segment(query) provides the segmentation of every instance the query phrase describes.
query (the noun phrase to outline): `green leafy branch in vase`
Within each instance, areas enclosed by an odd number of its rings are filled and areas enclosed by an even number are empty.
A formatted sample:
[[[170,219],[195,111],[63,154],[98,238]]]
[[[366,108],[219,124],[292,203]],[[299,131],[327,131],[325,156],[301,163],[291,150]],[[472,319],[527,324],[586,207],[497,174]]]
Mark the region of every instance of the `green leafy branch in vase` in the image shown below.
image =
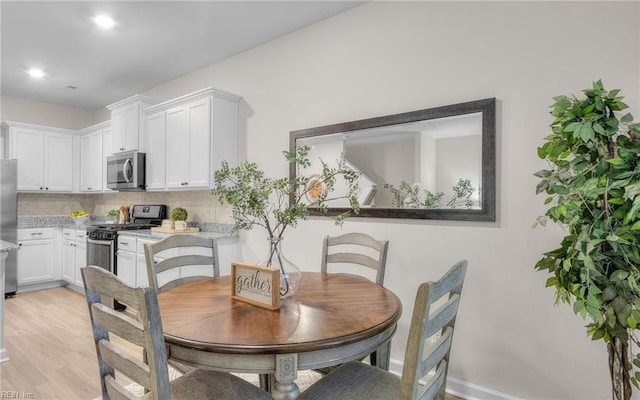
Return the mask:
[[[384,188],[390,190],[392,195],[392,206],[396,208],[439,208],[443,207],[442,200],[445,195],[444,192],[433,193],[427,189],[421,191],[419,185],[412,185],[403,180],[397,187],[390,184],[384,184]],[[469,209],[476,205],[475,201],[470,198],[476,189],[472,185],[469,179],[464,179],[460,178],[456,184],[452,187],[453,197],[443,206],[453,209],[462,206]],[[423,192],[425,198],[420,198]]]
[[[267,266],[279,265],[285,281],[285,288],[281,287],[281,295],[287,294],[289,282],[283,266],[283,261],[278,246],[287,227],[295,227],[299,220],[306,220],[309,214],[309,208],[314,208],[323,214],[327,212],[328,202],[340,199],[347,199],[350,205],[350,209],[335,217],[336,224],[340,224],[352,213],[358,213],[360,208],[357,196],[359,190],[358,181],[360,173],[348,167],[343,155],[334,167],[320,160],[322,165],[321,174],[311,177],[303,176],[298,172],[311,166],[308,146],[297,147],[295,152],[283,151],[284,156],[289,163],[294,165],[297,171],[295,177],[273,178],[267,177],[263,170],[255,163],[246,161],[235,167],[229,166],[228,162],[224,161],[221,169],[215,171],[215,185],[212,192],[222,204],[231,205],[236,228],[247,230],[257,226],[266,229],[270,243],[270,249],[266,262]],[[333,195],[340,177],[346,183],[346,191],[341,194]]]

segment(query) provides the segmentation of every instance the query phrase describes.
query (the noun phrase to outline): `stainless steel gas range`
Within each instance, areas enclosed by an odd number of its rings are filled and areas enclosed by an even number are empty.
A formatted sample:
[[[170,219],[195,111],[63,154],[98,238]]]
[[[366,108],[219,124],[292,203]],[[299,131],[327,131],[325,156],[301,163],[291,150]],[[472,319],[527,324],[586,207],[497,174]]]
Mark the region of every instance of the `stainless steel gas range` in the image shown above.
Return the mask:
[[[102,224],[89,226],[87,229],[87,264],[99,266],[112,272],[117,275],[118,271],[116,255],[117,253],[118,233],[127,230],[134,230],[149,229],[152,227],[161,225],[163,219],[167,217],[167,205],[136,205],[132,207],[131,218],[131,222],[124,224]]]

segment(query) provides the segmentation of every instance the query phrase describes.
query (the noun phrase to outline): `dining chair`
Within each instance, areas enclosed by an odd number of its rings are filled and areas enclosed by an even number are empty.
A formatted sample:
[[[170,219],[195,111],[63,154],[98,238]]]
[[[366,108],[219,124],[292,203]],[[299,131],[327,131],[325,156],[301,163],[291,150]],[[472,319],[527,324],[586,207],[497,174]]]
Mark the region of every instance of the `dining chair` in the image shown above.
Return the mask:
[[[312,385],[297,398],[301,400],[389,400],[393,399],[410,400],[444,399],[450,351],[459,301],[467,266],[467,260],[459,262],[436,282],[426,282],[420,285],[416,296],[404,361],[402,377],[356,360],[346,363]]]
[[[388,241],[381,241],[363,233],[349,233],[334,237],[325,236],[323,243],[322,257],[321,262],[321,272],[325,273],[328,272],[328,264],[347,264],[358,265],[373,269],[376,273],[376,277],[375,282],[382,286],[384,282],[385,269],[388,245]],[[345,266],[342,266],[340,270],[344,270]]]
[[[325,236],[323,242],[321,265],[321,272],[327,273],[329,264],[342,264],[335,268],[343,271],[348,268],[356,272],[358,266],[366,267],[375,271],[375,282],[383,287],[385,273],[388,244],[388,240],[378,240],[366,234],[354,232],[341,235],[335,237]],[[374,352],[369,355],[371,365],[377,365],[377,352]],[[315,370],[321,374],[326,374],[337,367],[327,367]]]
[[[96,349],[102,389],[102,399],[129,399],[138,398],[116,378],[115,370],[142,386],[147,392],[143,398],[155,400],[190,399],[197,400],[206,398],[227,399],[272,399],[268,393],[240,378],[225,372],[200,369],[196,369],[171,381],[169,379],[166,350],[156,291],[151,287],[135,288],[123,282],[110,272],[97,266],[88,266],[81,269],[85,289]],[[138,318],[127,313],[115,311],[102,301],[103,297],[116,299],[138,310]],[[146,350],[146,359],[135,357],[131,351],[132,345]],[[113,335],[119,337],[117,341],[111,340]]]
[[[145,256],[149,285],[160,293],[183,284],[207,278],[219,276],[219,264],[217,251],[216,240],[211,238],[203,238],[198,236],[185,234],[181,234],[167,237],[155,243],[149,243],[144,245]],[[212,275],[208,276],[193,276],[181,277],[179,272],[175,274],[176,278],[160,284],[158,278],[159,274],[170,271],[174,271],[178,268],[197,265],[202,265],[211,266],[212,270]],[[181,254],[166,258],[158,257],[158,254],[164,251],[174,249],[198,249],[207,255],[191,254]]]

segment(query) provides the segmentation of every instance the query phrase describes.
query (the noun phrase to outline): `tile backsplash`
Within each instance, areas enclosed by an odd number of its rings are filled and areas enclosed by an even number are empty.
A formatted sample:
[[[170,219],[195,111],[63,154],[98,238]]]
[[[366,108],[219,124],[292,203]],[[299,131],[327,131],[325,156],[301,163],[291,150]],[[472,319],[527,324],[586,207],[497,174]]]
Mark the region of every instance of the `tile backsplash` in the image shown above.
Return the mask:
[[[18,193],[18,215],[23,216],[54,215],[69,215],[72,211],[83,210],[97,216],[104,216],[108,210],[117,209],[122,205],[151,204],[166,204],[170,210],[175,207],[184,207],[188,213],[188,221],[203,223],[233,224],[233,219],[230,207],[221,205],[215,197],[211,195],[209,191],[181,191],[179,192],[119,192],[99,194],[64,194]]]

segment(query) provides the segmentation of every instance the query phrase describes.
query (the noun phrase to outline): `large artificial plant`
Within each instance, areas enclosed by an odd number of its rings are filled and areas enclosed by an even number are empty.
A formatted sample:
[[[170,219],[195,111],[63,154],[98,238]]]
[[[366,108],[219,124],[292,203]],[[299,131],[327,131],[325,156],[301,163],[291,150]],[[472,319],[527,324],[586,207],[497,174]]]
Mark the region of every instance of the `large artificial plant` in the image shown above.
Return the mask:
[[[538,150],[538,156],[548,162],[549,167],[534,174],[541,179],[537,187],[537,193],[547,193],[545,204],[548,208],[544,216],[539,217],[534,225],[545,225],[548,218],[566,228],[567,234],[557,249],[547,252],[536,264],[535,269],[551,273],[545,285],[556,288],[556,303],[565,302],[571,304],[575,313],[588,320],[587,332],[593,340],[603,340],[607,346],[613,400],[627,400],[631,399],[631,383],[640,388],[640,358],[631,348],[640,346],[637,334],[640,327],[640,183],[640,124],[634,123],[631,113],[620,113],[628,107],[619,94],[620,90],[606,91],[601,81],[597,81],[580,96],[559,96],[554,98],[551,114],[555,118],[551,126],[552,131]]]

